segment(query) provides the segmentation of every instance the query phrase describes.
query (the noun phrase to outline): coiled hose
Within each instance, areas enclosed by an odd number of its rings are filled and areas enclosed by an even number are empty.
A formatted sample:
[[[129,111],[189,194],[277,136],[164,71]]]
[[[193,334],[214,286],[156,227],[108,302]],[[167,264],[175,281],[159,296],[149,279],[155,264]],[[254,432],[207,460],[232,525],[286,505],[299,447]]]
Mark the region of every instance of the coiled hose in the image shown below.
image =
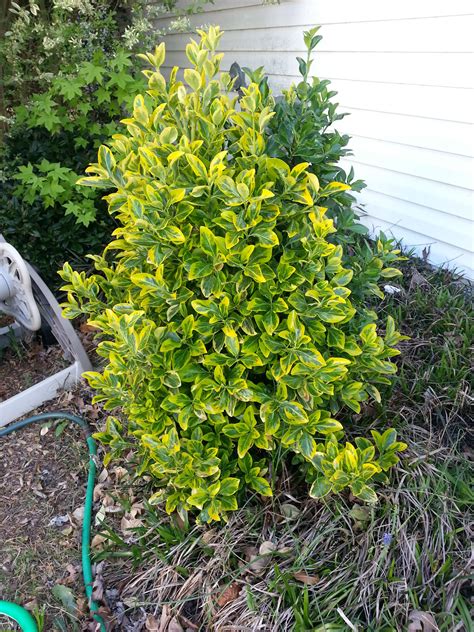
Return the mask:
[[[89,451],[89,466],[82,527],[82,545],[81,550],[83,579],[89,607],[93,619],[99,623],[100,632],[106,632],[105,622],[99,613],[97,605],[92,598],[93,586],[93,579],[90,555],[90,538],[93,502],[93,495],[96,472],[96,466],[94,458],[96,454],[96,445],[86,421],[82,418],[72,414],[58,411],[54,411],[32,416],[4,428],[0,428],[0,438],[31,424],[52,419],[65,419],[78,425],[84,430]],[[0,601],[0,614],[6,615],[18,624],[23,632],[38,632],[38,628],[34,619],[28,611],[15,603]]]

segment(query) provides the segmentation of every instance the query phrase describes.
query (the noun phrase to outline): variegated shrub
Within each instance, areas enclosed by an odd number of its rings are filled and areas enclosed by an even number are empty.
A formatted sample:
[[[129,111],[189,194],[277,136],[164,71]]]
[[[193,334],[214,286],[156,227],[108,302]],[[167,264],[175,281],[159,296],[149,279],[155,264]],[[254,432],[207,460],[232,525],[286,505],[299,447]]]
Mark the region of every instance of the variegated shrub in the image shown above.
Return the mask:
[[[127,131],[99,150],[98,163],[91,166],[81,184],[115,189],[106,199],[120,227],[102,256],[93,257],[97,273],[87,277],[66,265],[62,273],[69,299],[64,311],[70,319],[85,313],[100,336],[99,354],[108,361],[103,371],[86,375],[107,410],[120,409],[124,424],[112,415],[100,437],[110,448],[109,457],[132,446],[140,463],[139,472],[151,476],[157,490],[150,502],[166,501],[167,511],[199,509],[199,521],[218,520],[238,506],[238,497],[246,487],[264,496],[273,494],[266,475],[273,450],[279,447],[293,455],[305,471],[315,498],[348,487],[363,500],[376,501],[371,479],[397,462],[396,452],[404,448],[393,430],[374,435],[375,445],[363,437],[344,443],[344,424],[368,397],[379,399],[377,384],[385,384],[396,369],[390,361],[400,337],[389,318],[383,338],[377,331],[374,313],[351,302],[351,269],[341,266],[342,248],[327,241],[335,226],[325,215],[325,201],[347,184],[330,183],[322,189],[305,162],[290,169],[283,160],[267,157],[263,131],[274,112],[263,105],[257,84],[250,84],[237,107],[228,73],[218,72],[222,55],[215,52],[221,33],[214,27],[187,45],[186,53],[191,65],[180,82],[175,68],[167,82],[159,70],[166,56],[163,44],[144,58],[149,62],[147,95],[137,95],[132,116],[123,121]]]

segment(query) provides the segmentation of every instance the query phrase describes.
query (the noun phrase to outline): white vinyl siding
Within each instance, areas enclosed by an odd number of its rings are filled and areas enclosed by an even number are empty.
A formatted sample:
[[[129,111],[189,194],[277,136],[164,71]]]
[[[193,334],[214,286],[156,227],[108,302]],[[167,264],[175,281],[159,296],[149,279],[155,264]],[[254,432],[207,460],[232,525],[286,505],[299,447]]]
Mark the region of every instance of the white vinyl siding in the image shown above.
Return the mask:
[[[263,4],[261,0],[216,0],[202,13],[191,17],[192,29],[210,24],[218,24],[226,31],[220,48],[225,54],[223,69],[228,69],[233,61],[254,68],[264,65],[275,94],[299,78],[296,57],[304,53],[302,31],[320,24],[323,41],[318,45],[312,70],[321,78],[330,79],[342,111],[351,114],[337,124],[339,130],[350,134],[353,156],[342,161],[345,167],[354,166],[357,177],[366,180],[367,187],[358,198],[365,211],[364,223],[375,232],[381,229],[392,234],[420,253],[429,248],[431,261],[438,265],[447,264],[474,279],[474,210],[473,206],[474,146],[473,116],[474,108],[474,0],[399,0],[392,2],[377,0],[280,0],[279,4]],[[166,36],[167,53],[166,68],[188,65],[183,48],[191,33],[179,33]],[[157,21],[158,29],[167,26],[173,18],[165,17]]]

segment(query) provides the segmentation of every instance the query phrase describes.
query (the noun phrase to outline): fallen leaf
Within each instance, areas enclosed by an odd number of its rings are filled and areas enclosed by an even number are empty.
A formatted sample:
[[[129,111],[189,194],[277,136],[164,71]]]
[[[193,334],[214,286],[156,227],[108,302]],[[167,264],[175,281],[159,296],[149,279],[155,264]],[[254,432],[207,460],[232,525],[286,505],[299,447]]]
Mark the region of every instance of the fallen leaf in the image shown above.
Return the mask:
[[[104,493],[104,485],[102,484],[96,484],[94,488],[93,495],[93,497],[94,503],[98,502],[102,497]]]
[[[263,556],[272,554],[277,548],[277,546],[271,541],[263,541],[259,548],[259,554]]]
[[[94,579],[92,589],[93,587],[93,592],[92,596],[95,601],[99,602],[103,601],[104,595],[104,582],[102,572],[104,562],[99,562],[95,567]]]
[[[66,585],[74,585],[77,580],[79,576],[79,568],[73,564],[69,563],[66,567],[66,571],[68,572],[68,576],[64,581]]]
[[[249,570],[258,575],[262,573],[269,564],[271,555],[277,548],[273,542],[269,541],[263,541],[258,550],[254,547],[249,547],[245,550],[250,563],[249,566]]]
[[[371,516],[371,512],[369,508],[355,503],[351,510],[349,511],[349,515],[353,520],[353,531],[361,531],[366,529]]]
[[[120,527],[122,532],[125,536],[130,536],[134,535],[134,529],[143,526],[142,520],[132,517],[128,514],[121,519]]]
[[[84,506],[80,506],[73,511],[73,516],[77,523],[82,523],[84,514]]]
[[[239,594],[241,589],[239,585],[234,582],[229,586],[222,592],[217,600],[217,606],[222,607],[229,603],[233,601],[237,598]]]
[[[115,503],[113,497],[108,494],[106,494],[103,499],[102,501],[102,505],[107,508],[108,508],[114,505]]]
[[[23,604],[25,609],[31,612],[33,612],[38,609],[38,603],[36,599],[32,599],[31,601],[27,601],[29,602]]]
[[[108,476],[108,472],[106,468],[104,468],[99,475],[97,479],[99,483],[103,483],[107,480]]]
[[[186,527],[186,522],[184,518],[177,512],[176,511],[173,515],[173,520],[176,526],[177,527],[183,531]]]
[[[407,632],[439,632],[439,629],[432,614],[431,613],[417,610],[414,610],[410,612],[408,619],[408,625]]]
[[[129,608],[132,609],[140,607],[141,602],[139,598],[136,596],[132,596],[123,599],[123,603]]]
[[[149,614],[146,619],[145,624],[145,629],[150,632],[159,632],[159,623],[157,619],[156,619],[154,615]]]
[[[364,506],[358,505],[360,504],[355,504],[349,512],[349,516],[355,520],[361,522],[367,522],[370,518],[370,509]]]
[[[104,506],[101,506],[99,510],[96,514],[95,517],[95,523],[94,521],[95,527],[99,525],[104,521],[106,513],[105,508]]]
[[[86,322],[85,322],[81,324],[79,328],[82,333],[88,333],[98,331],[98,328],[89,324]]]
[[[168,624],[171,618],[172,618],[171,611],[168,605],[163,605],[163,606],[160,619],[159,632],[166,632]]]
[[[126,468],[119,466],[117,466],[113,468],[112,473],[114,475],[117,482],[124,478],[124,477],[128,476],[128,472]]]
[[[78,617],[86,619],[89,615],[90,611],[89,610],[88,604],[86,599],[82,597],[81,597],[77,599],[77,607]]]
[[[209,529],[203,533],[201,537],[202,542],[207,545],[208,544],[210,544],[213,540],[216,534],[216,530],[214,529]]]
[[[178,621],[176,617],[173,617],[169,623],[168,626],[168,632],[184,632],[184,631],[181,625]]]
[[[428,287],[431,285],[430,284],[426,278],[415,269],[416,270],[413,270],[412,276],[410,281],[409,290],[410,292],[413,288],[420,287]]]
[[[134,503],[131,508],[129,512],[132,518],[136,518],[136,516],[142,513],[144,508],[144,504],[140,502],[141,503]]]
[[[300,510],[294,505],[290,503],[285,503],[281,505],[281,510],[284,517],[289,519],[292,520],[297,518],[300,514]]]
[[[106,542],[106,538],[100,534],[96,534],[92,539],[91,543],[91,547],[95,549],[99,548]]]
[[[298,581],[306,585],[314,585],[319,581],[319,577],[317,576],[311,576],[302,571],[298,571],[293,574],[294,578]]]

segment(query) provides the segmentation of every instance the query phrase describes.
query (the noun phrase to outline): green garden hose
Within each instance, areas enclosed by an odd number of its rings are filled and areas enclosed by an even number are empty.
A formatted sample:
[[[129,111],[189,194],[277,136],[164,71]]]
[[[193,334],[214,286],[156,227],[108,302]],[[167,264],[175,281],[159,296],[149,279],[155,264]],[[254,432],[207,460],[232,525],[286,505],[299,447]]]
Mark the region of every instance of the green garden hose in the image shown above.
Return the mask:
[[[105,622],[99,613],[97,605],[92,598],[93,586],[93,579],[90,555],[90,536],[93,501],[93,494],[96,471],[96,465],[94,459],[96,452],[96,445],[86,421],[78,416],[63,412],[61,411],[44,413],[30,417],[4,428],[0,428],[0,438],[33,423],[45,421],[51,419],[65,419],[79,425],[85,431],[89,454],[89,467],[82,527],[82,567],[85,591],[92,616],[99,624],[100,632],[106,632]],[[33,618],[28,611],[16,604],[0,600],[0,613],[9,617],[18,623],[23,632],[38,632],[38,628]]]

